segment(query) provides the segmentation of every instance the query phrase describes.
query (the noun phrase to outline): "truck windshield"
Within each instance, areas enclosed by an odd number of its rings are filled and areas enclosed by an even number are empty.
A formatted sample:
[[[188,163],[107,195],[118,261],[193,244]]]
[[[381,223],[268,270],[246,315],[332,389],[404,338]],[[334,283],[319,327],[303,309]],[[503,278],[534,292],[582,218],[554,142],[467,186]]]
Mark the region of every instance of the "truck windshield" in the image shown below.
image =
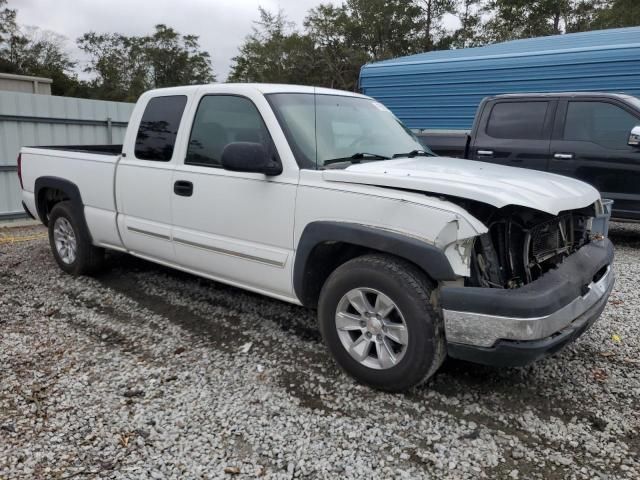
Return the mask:
[[[266,95],[274,111],[301,168],[316,169],[345,167],[352,163],[385,160],[406,152],[423,151],[427,148],[420,143],[416,136],[408,129],[385,107],[376,101],[365,98],[335,95],[295,93],[280,93]]]

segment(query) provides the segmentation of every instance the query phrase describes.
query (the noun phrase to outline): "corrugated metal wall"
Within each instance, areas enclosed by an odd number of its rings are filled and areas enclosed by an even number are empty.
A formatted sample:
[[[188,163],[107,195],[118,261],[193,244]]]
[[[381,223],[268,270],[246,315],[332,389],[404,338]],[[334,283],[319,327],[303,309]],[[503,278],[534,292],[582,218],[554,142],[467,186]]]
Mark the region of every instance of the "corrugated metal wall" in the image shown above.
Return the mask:
[[[470,129],[477,106],[484,97],[503,93],[588,91],[621,92],[640,96],[640,27],[634,27],[514,41],[476,48],[424,53],[366,65],[361,69],[360,86],[362,91],[384,103],[411,129]]]
[[[99,144],[119,144],[123,142],[125,130],[134,104],[42,95],[0,91],[0,219],[24,214],[21,204],[19,183],[17,177],[16,157],[21,146]]]

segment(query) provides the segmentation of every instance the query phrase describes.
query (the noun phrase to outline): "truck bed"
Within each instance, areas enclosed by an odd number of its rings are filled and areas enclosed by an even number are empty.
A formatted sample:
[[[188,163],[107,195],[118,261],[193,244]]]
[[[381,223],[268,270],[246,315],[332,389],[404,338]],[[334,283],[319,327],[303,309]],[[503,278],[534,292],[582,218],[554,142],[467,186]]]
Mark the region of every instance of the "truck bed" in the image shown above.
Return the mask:
[[[80,152],[100,154],[111,155],[117,155],[121,154],[124,145],[66,145],[44,146],[40,146],[28,147],[31,148],[38,149],[57,150],[73,152]]]
[[[442,156],[461,158],[465,158],[469,140],[469,132],[464,130],[424,130],[416,134],[421,142],[421,143],[429,148],[435,153]]]
[[[61,182],[67,182],[75,187],[84,207],[84,212],[89,230],[95,244],[119,247],[121,242],[117,234],[116,219],[116,207],[114,191],[116,166],[122,151],[122,145],[59,145],[43,147],[23,147],[21,151],[21,169],[23,184],[23,199],[29,211],[36,216],[38,202],[42,201],[41,195],[42,186],[37,184],[37,179],[44,179],[51,186],[55,187]]]

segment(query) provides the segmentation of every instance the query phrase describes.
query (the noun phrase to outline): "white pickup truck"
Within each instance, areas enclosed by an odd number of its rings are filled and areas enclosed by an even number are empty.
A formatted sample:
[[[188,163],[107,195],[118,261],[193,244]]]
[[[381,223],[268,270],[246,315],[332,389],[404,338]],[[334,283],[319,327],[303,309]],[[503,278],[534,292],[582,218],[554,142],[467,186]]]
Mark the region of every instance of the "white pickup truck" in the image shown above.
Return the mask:
[[[141,96],[132,115],[123,145],[22,148],[18,164],[25,209],[48,226],[52,252],[60,268],[74,275],[92,272],[102,263],[105,249],[118,250],[201,276],[318,310],[319,329],[338,364],[362,383],[390,391],[401,391],[428,379],[448,356],[493,365],[524,365],[556,351],[580,335],[600,316],[614,283],[612,246],[599,227],[604,213],[598,191],[583,182],[553,174],[432,155],[388,109],[369,97],[342,91],[288,85],[214,84],[149,91]]]

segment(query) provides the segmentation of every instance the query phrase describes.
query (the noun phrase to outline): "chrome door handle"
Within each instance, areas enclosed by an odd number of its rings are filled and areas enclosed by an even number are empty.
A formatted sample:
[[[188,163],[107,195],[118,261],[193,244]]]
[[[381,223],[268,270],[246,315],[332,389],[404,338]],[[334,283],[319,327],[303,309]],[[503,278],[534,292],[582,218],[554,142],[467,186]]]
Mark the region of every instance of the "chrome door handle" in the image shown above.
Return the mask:
[[[569,160],[574,158],[574,155],[570,153],[555,153],[554,156],[554,158],[558,159],[562,159]]]
[[[484,156],[493,156],[494,154],[494,152],[490,150],[478,150],[477,153],[477,155]]]

